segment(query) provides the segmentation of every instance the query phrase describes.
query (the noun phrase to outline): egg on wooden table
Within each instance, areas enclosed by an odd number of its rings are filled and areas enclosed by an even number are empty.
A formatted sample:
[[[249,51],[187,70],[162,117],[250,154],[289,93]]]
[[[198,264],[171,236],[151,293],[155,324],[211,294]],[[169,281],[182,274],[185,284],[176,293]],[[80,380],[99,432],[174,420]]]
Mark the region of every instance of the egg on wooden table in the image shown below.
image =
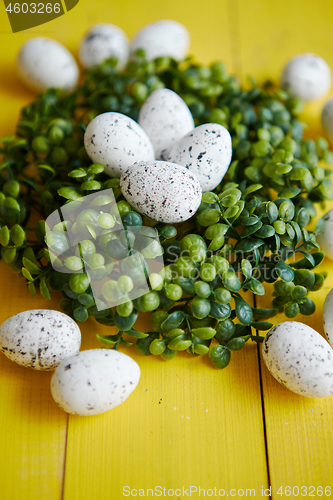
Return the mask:
[[[290,390],[300,395],[311,397],[325,397],[333,395],[333,350],[327,341],[317,332],[307,325],[293,321],[289,321],[277,325],[270,330],[264,339],[262,353],[265,364],[272,375],[283,385]]]
[[[226,128],[219,124],[213,123],[208,123],[199,126],[189,132],[183,137],[171,148],[168,159],[170,161],[185,166],[192,173],[196,175],[204,192],[213,190],[222,180],[230,164],[232,156],[232,143],[230,134]]]
[[[15,315],[6,320],[0,327],[0,350],[11,360],[23,366],[39,370],[52,370],[56,368],[60,362],[70,356],[79,352],[81,341],[81,334],[78,326],[73,319],[61,312],[53,310],[39,310],[33,310],[25,311]]]
[[[325,334],[328,341],[333,348],[333,288],[332,288],[326,297],[324,302],[323,309],[323,322]]]
[[[176,60],[183,60],[188,54],[190,42],[190,35],[185,26],[178,22],[173,20],[161,20],[154,23],[148,24],[137,33],[131,43],[131,53],[133,57],[138,49],[143,49],[147,60],[152,60],[158,57],[170,57]]]
[[[167,159],[169,151],[174,144],[176,142],[195,127],[194,121],[191,113],[188,107],[182,98],[176,93],[168,89],[156,89],[148,98],[141,108],[138,120],[139,125],[144,129],[154,146],[156,159]]]
[[[316,240],[319,245],[321,250],[324,252],[326,257],[333,260],[333,209],[329,210],[323,217],[323,226],[318,234],[317,233]]]
[[[114,350],[100,349],[83,351],[63,361],[56,369],[51,380],[51,393],[56,403],[66,412],[82,416],[95,415],[105,412],[119,405],[126,400],[136,387],[140,378],[140,369],[138,364],[131,358],[123,353]]]
[[[79,59],[84,68],[89,68],[93,67],[112,57],[118,59],[117,68],[119,71],[126,66],[129,56],[129,41],[125,32],[119,27],[115,25],[106,23],[100,23],[91,28],[80,43],[79,52]]]
[[[115,112],[108,112],[99,115],[92,120],[88,125],[84,137],[84,142],[87,154],[93,162],[102,164],[105,168],[105,173],[111,177],[120,177],[122,172],[138,161],[155,159],[154,147],[146,133],[139,124],[129,117],[123,114]]]
[[[292,96],[309,101],[317,99],[327,93],[331,87],[332,81],[332,75],[331,70],[326,61],[316,54],[309,53],[305,53],[293,57],[284,68],[281,79],[281,85],[283,89],[289,92]]]
[[[330,141],[333,141],[333,98],[332,98],[327,101],[327,102],[323,108],[321,116],[321,120],[323,128],[326,134]]]
[[[27,41],[21,48],[17,57],[17,71],[22,81],[26,86],[34,91],[40,92],[52,87],[69,90],[76,86],[79,76],[79,68],[73,56],[62,44],[55,40],[44,37],[36,37]]]
[[[182,222],[192,217],[196,212],[200,204],[202,193],[198,179],[184,167],[169,162],[159,161],[152,161],[148,162],[140,162],[135,164],[123,173],[120,179],[120,187],[123,195],[128,202],[139,212],[157,221],[168,223]]]

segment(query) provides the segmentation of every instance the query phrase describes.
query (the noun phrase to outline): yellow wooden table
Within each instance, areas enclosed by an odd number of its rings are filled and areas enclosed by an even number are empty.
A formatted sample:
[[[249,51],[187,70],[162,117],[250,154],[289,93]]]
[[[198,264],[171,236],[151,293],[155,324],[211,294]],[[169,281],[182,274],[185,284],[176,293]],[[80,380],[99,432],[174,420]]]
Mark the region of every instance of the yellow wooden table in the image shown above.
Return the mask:
[[[232,497],[268,498],[270,493],[273,499],[306,497],[319,498],[323,486],[323,497],[329,496],[327,486],[333,486],[333,398],[311,399],[295,395],[278,384],[266,370],[256,345],[249,342],[242,351],[234,354],[231,365],[223,371],[214,370],[207,358],[191,358],[184,354],[168,364],[154,357],[142,358],[131,349],[127,352],[140,364],[142,374],[139,386],[124,404],[105,414],[93,417],[68,416],[57,407],[51,397],[49,388],[51,373],[34,372],[20,367],[0,355],[0,414],[1,442],[0,456],[1,500],[119,500],[128,496],[173,498]],[[323,56],[333,69],[333,4],[331,0],[213,0],[125,1],[80,0],[79,4],[67,14],[40,27],[15,34],[11,33],[4,6],[0,8],[0,136],[12,133],[21,107],[32,99],[32,95],[20,85],[15,75],[14,58],[20,45],[33,36],[45,35],[63,42],[76,54],[78,41],[87,28],[98,22],[110,22],[120,25],[131,36],[143,25],[162,18],[174,19],[186,24],[192,35],[191,52],[203,63],[222,58],[227,63],[228,69],[244,78],[250,73],[261,81],[266,77],[277,79],[285,62],[293,55],[304,52],[314,52]],[[21,311],[36,308],[59,308],[59,297],[55,296],[50,303],[30,295],[19,277],[0,263],[0,322]],[[331,272],[323,290],[315,295],[318,310],[311,318],[297,317],[322,333],[322,305],[333,278],[333,265],[326,261],[324,267]],[[106,328],[89,319],[82,327],[84,349],[101,346],[95,339],[95,333],[106,334]],[[310,125],[308,133],[321,133],[319,115],[324,99],[308,106],[304,114]],[[268,298],[258,298],[259,307],[268,305]]]

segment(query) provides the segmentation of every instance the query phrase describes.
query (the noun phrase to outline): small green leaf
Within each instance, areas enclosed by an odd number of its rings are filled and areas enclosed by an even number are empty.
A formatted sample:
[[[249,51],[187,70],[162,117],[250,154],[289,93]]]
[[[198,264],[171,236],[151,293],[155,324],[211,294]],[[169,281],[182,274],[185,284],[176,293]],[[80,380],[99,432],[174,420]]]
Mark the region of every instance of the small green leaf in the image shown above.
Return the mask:
[[[253,184],[249,186],[243,191],[243,197],[245,198],[247,195],[259,190],[263,188],[263,185],[261,184]]]
[[[266,319],[272,318],[273,317],[278,313],[278,309],[274,308],[270,309],[267,309],[253,308],[253,314],[255,319],[259,319],[260,321]]]
[[[49,300],[51,299],[49,291],[45,281],[45,276],[42,276],[39,287],[41,294],[45,299]]]
[[[264,244],[264,241],[260,239],[256,238],[248,238],[250,239],[240,241],[236,244],[235,249],[235,251],[242,252],[246,253],[252,251],[257,248]]]
[[[260,330],[264,331],[269,330],[273,327],[273,324],[269,322],[253,322],[252,321],[251,326],[257,330]]]
[[[10,232],[7,226],[6,225],[2,227],[0,231],[0,246],[1,244],[4,248],[5,247],[8,245],[10,238]]]
[[[159,338],[159,334],[150,334],[148,337],[144,338],[138,339],[135,345],[135,348],[138,353],[142,355],[147,356],[151,355],[150,349],[150,345],[155,339]]]
[[[215,336],[216,332],[217,331],[213,328],[209,327],[201,327],[203,328],[198,328],[192,329],[192,334],[199,338],[199,339],[206,340],[211,339]]]
[[[265,289],[263,285],[259,280],[253,278],[243,284],[243,289],[253,291],[251,292],[257,295],[265,295]]]
[[[23,258],[23,264],[26,269],[32,274],[40,274],[42,271],[39,267],[28,259],[24,257]]]
[[[101,342],[107,345],[113,346],[117,343],[118,339],[118,335],[111,335],[105,336],[97,334],[96,333],[96,338]]]
[[[145,338],[149,336],[149,334],[135,330],[135,329],[132,328],[128,330],[127,329],[126,334],[127,334],[134,338],[141,339]]]
[[[260,238],[268,238],[274,236],[275,232],[275,230],[273,226],[269,225],[264,225],[256,232],[256,236]]]
[[[277,220],[278,216],[278,208],[274,202],[268,202],[267,205],[267,213],[270,224]]]
[[[245,344],[245,340],[243,338],[239,337],[237,338],[231,339],[227,344],[227,346],[230,350],[235,351],[239,350],[243,348]]]
[[[63,197],[69,200],[76,200],[81,199],[83,198],[83,194],[77,188],[73,187],[63,187],[58,190],[58,194]]]
[[[249,306],[245,300],[240,297],[236,297],[234,298],[235,302],[235,310],[237,318],[240,322],[241,324],[246,325],[250,325],[253,319],[253,312],[251,306]]]
[[[241,263],[241,267],[243,275],[248,279],[251,278],[252,272],[252,266],[250,262],[246,259],[242,259]]]
[[[292,281],[294,278],[294,272],[292,268],[288,265],[283,262],[278,262],[278,263],[275,268],[276,272],[276,273],[281,280],[287,282]]]
[[[34,283],[28,283],[28,289],[31,294],[35,296],[37,295],[36,289]]]
[[[25,268],[23,266],[22,271],[22,273],[24,277],[30,281],[33,281],[33,278],[29,271]]]
[[[297,196],[301,193],[301,188],[295,187],[290,187],[285,189],[284,189],[280,192],[279,193],[279,197],[283,198],[287,198],[289,199],[293,198]]]
[[[219,197],[214,193],[212,192],[204,192],[202,196],[202,201],[206,203],[212,204],[217,202],[219,201]]]
[[[260,220],[259,219],[256,223],[250,226],[244,227],[246,228],[242,231],[241,236],[242,239],[246,238],[251,235],[255,233],[263,226],[263,222]]]
[[[209,356],[215,368],[219,369],[223,369],[224,368],[229,364],[231,356],[230,350],[225,346],[220,345],[216,345],[211,348],[209,352]]]
[[[81,189],[85,190],[86,191],[100,190],[101,188],[101,183],[95,180],[89,180],[91,181],[87,181],[81,184]]]

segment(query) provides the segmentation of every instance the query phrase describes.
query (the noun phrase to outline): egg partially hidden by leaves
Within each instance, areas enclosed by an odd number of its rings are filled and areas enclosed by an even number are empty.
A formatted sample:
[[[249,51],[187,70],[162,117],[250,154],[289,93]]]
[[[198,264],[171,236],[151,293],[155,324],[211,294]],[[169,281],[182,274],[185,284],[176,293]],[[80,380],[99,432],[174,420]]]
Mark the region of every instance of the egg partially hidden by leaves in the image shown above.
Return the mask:
[[[39,370],[52,370],[56,368],[60,362],[70,356],[79,352],[81,340],[81,334],[78,326],[73,319],[61,312],[53,310],[28,310],[20,313],[7,319],[0,327],[0,350],[11,360],[23,366]]]
[[[139,212],[157,221],[168,223],[182,222],[194,216],[200,204],[202,193],[198,179],[184,167],[169,162],[159,161],[151,161],[149,162],[140,162],[134,165],[123,173],[120,179],[120,187],[123,195],[128,202]]]
[[[138,123],[146,132],[154,146],[156,159],[167,159],[169,151],[174,144],[195,127],[194,121],[191,113],[188,107],[181,97],[176,93],[168,89],[157,89],[151,94],[143,105],[139,114]]]
[[[321,118],[323,128],[327,136],[332,143],[333,139],[333,98],[332,98],[327,101],[322,111]]]
[[[119,405],[126,400],[136,387],[140,378],[140,369],[138,364],[130,357],[116,350],[94,349],[81,352],[63,361],[56,369],[51,380],[51,393],[56,403],[66,412],[84,416],[100,414],[109,410]]]
[[[323,322],[325,334],[328,341],[333,348],[333,288],[332,288],[326,297],[323,308]]]
[[[230,134],[226,128],[221,125],[214,123],[208,123],[199,126],[189,132],[176,143],[172,148],[169,154],[168,160],[188,168],[190,172],[196,175],[204,192],[213,190],[222,180],[230,164],[232,156],[232,144]]]
[[[317,332],[307,325],[298,322],[290,321],[276,325],[268,332],[263,343],[262,355],[266,366],[273,376],[283,385],[290,390],[300,395],[311,397],[325,397],[333,395],[333,350],[327,341]]]
[[[96,117],[89,123],[85,132],[84,139],[85,148],[88,155],[94,163],[102,164],[105,168],[105,173],[111,177],[120,177],[122,172],[138,161],[144,160],[146,161],[155,159],[154,147],[146,133],[137,122],[123,114],[115,112],[102,113]]]
[[[296,56],[290,60],[284,69],[281,79],[281,85],[283,89],[289,92],[293,96],[308,101],[314,100],[324,95],[330,90],[332,82],[332,75],[331,70],[326,61],[316,54],[309,53],[305,53]]]
[[[158,57],[170,57],[176,60],[183,60],[188,54],[190,42],[190,36],[188,30],[179,22],[171,20],[161,20],[154,23],[148,24],[137,33],[131,43],[131,53],[134,57],[137,49],[143,49],[147,60],[152,60]]]
[[[79,59],[84,68],[91,68],[101,63],[105,60],[112,57],[118,60],[117,69],[120,70],[126,66],[129,55],[129,41],[126,34],[122,29],[115,25],[106,23],[100,23],[90,29],[81,42],[79,49]]]
[[[26,86],[34,91],[40,92],[52,87],[68,90],[72,89],[77,83],[79,75],[79,71],[78,66],[74,58],[68,50],[60,43],[55,40],[44,37],[36,37],[27,41],[20,49],[17,59],[17,67],[18,73],[21,79]]]
[[[322,219],[322,227],[316,236],[316,240],[319,245],[321,250],[324,252],[326,257],[333,260],[333,209],[325,214]]]

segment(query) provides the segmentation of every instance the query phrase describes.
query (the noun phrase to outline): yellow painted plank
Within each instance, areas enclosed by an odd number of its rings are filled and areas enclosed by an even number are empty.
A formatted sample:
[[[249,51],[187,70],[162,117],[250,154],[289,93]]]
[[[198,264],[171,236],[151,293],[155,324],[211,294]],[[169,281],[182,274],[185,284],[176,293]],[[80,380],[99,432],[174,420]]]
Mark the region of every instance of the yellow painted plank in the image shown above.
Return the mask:
[[[65,482],[65,500],[97,498],[102,499],[122,499],[123,488],[144,489],[160,486],[171,489],[194,486],[210,489],[254,488],[258,491],[267,481],[259,379],[257,369],[257,357],[256,346],[252,344],[245,347],[243,351],[234,354],[230,365],[224,372],[214,369],[207,358],[192,358],[184,354],[169,362],[151,356],[147,358],[137,355],[131,348],[125,351],[139,363],[142,373],[139,386],[125,403],[104,415],[93,417],[69,417],[69,424]],[[87,333],[94,333],[94,324],[84,324]],[[99,346],[92,340],[84,346],[94,347]],[[198,494],[192,494],[192,498],[198,498]]]
[[[63,481],[63,476],[67,422],[67,415],[55,405],[50,393],[50,383],[51,373],[34,371],[17,365],[1,354],[0,359],[0,427],[1,442],[0,467],[2,481],[1,488],[1,498],[8,500],[26,499],[47,500],[60,500]],[[43,299],[34,297],[29,293],[24,284],[24,280],[0,262],[0,324],[11,316],[25,310],[40,308],[58,309],[59,296],[48,302]]]

